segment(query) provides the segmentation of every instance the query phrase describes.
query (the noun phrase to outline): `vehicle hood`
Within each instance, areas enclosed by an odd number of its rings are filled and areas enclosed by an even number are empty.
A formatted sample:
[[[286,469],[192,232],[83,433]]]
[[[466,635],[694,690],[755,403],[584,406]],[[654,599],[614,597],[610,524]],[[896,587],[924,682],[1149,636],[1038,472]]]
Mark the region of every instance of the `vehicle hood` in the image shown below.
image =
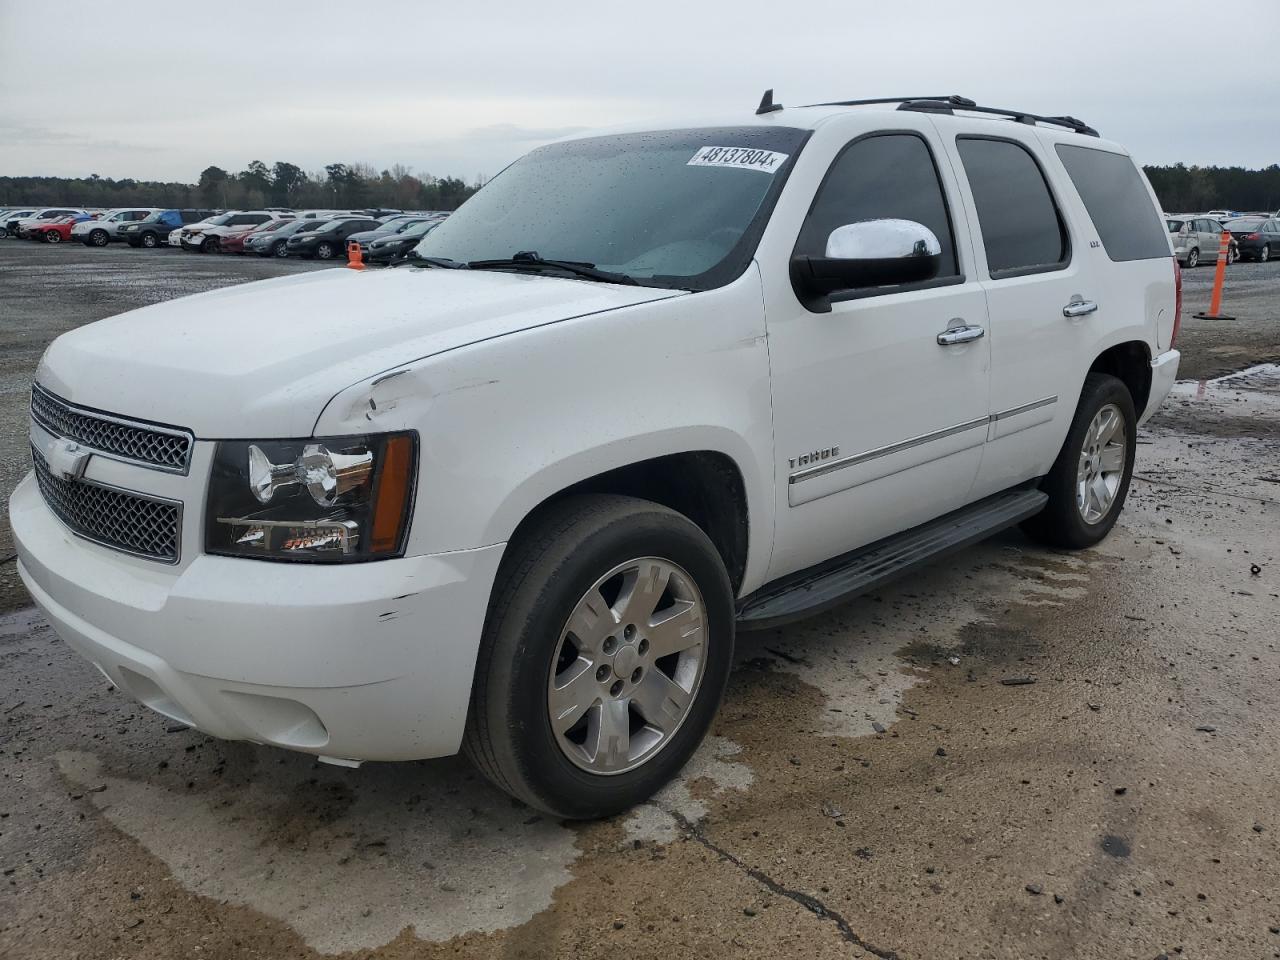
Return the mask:
[[[374,271],[331,269],[230,287],[135,310],[64,333],[48,348],[36,376],[41,385],[71,402],[117,414],[186,428],[205,439],[308,436],[326,402],[346,387],[413,360],[542,325],[681,295],[681,291],[509,273],[401,267]]]

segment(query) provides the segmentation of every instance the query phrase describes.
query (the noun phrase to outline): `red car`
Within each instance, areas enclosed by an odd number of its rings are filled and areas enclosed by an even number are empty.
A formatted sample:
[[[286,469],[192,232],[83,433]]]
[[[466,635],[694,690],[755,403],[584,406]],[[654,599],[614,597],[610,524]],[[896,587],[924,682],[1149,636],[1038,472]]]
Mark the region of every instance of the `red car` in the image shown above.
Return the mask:
[[[244,255],[245,251],[245,242],[250,236],[274,230],[286,223],[290,223],[292,219],[277,219],[258,224],[247,224],[221,228],[217,233],[219,242],[218,247],[219,252]]]
[[[84,217],[69,216],[50,222],[43,222],[30,228],[27,232],[28,239],[53,243],[61,242],[70,240],[72,227]]]

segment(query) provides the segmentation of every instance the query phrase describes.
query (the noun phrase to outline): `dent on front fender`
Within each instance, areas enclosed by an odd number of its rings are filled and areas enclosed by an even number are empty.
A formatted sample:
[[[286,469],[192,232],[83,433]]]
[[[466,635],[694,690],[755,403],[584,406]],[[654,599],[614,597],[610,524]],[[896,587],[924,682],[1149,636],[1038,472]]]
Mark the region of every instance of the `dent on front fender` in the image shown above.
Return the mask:
[[[317,436],[333,436],[417,428],[430,408],[432,399],[431,389],[423,370],[417,367],[405,367],[379,375],[369,380],[349,387],[332,398],[318,416],[313,433]]]

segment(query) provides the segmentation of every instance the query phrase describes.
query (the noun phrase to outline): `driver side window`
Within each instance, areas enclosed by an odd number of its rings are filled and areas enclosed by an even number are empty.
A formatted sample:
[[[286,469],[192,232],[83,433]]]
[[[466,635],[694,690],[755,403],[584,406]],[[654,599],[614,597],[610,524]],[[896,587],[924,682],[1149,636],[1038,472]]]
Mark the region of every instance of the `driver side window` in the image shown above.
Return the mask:
[[[919,222],[935,234],[941,246],[941,263],[933,283],[960,276],[950,217],[931,150],[923,137],[912,133],[885,133],[854,140],[837,156],[818,191],[799,236],[794,253],[815,257],[824,257],[830,233],[839,227],[861,221],[893,218]]]

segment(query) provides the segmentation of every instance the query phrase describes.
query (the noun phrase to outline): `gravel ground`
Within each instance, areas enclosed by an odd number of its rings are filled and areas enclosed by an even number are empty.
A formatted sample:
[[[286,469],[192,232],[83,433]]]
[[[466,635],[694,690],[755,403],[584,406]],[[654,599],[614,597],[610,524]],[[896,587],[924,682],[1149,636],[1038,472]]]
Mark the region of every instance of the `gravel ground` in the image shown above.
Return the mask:
[[[678,781],[653,802],[610,822],[572,826],[546,819],[494,792],[457,759],[341,770],[272,749],[216,741],[173,725],[107,689],[92,667],[67,651],[10,580],[0,641],[0,956],[44,957],[632,957],[1122,958],[1280,957],[1280,784],[1275,777],[1280,749],[1280,366],[1212,379],[1280,356],[1280,264],[1232,266],[1225,304],[1237,321],[1197,321],[1188,315],[1207,305],[1211,268],[1188,274],[1183,382],[1142,436],[1136,478],[1121,524],[1099,548],[1075,554],[1044,551],[1011,532],[926,569],[899,585],[792,628],[743,638],[728,696],[713,736]],[[58,331],[140,304],[302,266],[138,251],[47,248],[0,241],[0,494],[7,494],[24,468],[26,390],[39,352]],[[11,551],[0,519],[0,560]]]

